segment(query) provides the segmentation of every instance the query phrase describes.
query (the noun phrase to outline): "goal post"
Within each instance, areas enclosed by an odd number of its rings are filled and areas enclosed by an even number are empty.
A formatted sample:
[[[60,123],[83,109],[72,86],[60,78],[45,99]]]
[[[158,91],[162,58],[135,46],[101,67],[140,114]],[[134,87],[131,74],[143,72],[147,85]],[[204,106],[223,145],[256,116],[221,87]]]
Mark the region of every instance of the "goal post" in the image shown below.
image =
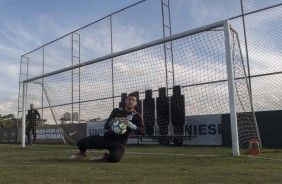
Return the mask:
[[[48,95],[46,88],[44,86],[43,82],[34,82],[30,84],[39,85],[42,89],[44,95],[45,95],[48,105],[47,109],[48,108],[49,108],[53,119],[55,123],[55,124],[59,126],[59,124],[56,119],[56,116],[51,106],[51,102]],[[22,132],[21,143],[22,147],[25,147],[26,145],[25,139],[26,123],[26,114],[24,113],[23,112],[22,117]],[[26,111],[27,102],[26,104],[27,96],[27,83],[24,83],[23,88],[23,95],[24,93],[22,100],[22,104],[24,104],[22,108],[24,112]],[[62,139],[64,143],[65,145],[66,143],[64,136],[65,137],[69,137],[66,135],[64,135],[64,132],[60,132],[61,135],[62,133]]]
[[[27,83],[23,83],[23,88],[22,95],[23,93],[22,102],[22,112],[23,110],[22,117],[22,125],[21,123],[22,127],[21,126],[22,130],[21,135],[22,133],[21,140],[21,146],[23,147],[27,146],[25,144],[25,138],[26,122],[26,113],[25,115],[26,109],[26,97],[27,87]]]
[[[230,118],[232,137],[232,154],[235,156],[239,156],[240,154],[239,149],[238,130],[237,123],[236,106],[235,101],[235,97],[234,90],[235,92],[234,74],[233,70],[234,71],[232,59],[231,39],[230,32],[229,22],[225,20],[224,25],[225,40],[226,50],[226,62],[227,70],[228,88],[229,94],[230,114]]]
[[[88,125],[90,124],[96,127],[95,131],[86,133],[103,134],[102,126],[112,109],[124,106],[125,95],[134,91],[138,97],[137,111],[143,115],[147,133],[148,134],[137,143],[154,143],[166,145],[172,142],[176,145],[215,145],[232,146],[232,155],[236,156],[240,155],[240,148],[245,148],[250,139],[259,139],[257,124],[254,116],[248,82],[239,41],[237,34],[229,24],[228,20],[225,20],[144,44],[136,47],[107,55],[88,61],[24,80],[22,109],[23,109],[22,145],[24,148],[25,108],[27,103],[36,101],[42,109],[47,124],[56,124],[60,127],[64,127],[63,138],[68,142],[76,143],[78,137],[70,137],[74,132],[78,134],[82,130],[68,131],[64,116],[71,114],[70,123],[74,123],[74,112],[76,115],[78,124],[84,123]],[[173,54],[165,53],[164,48],[163,47],[170,44]],[[135,139],[134,135],[128,142],[133,143]],[[75,93],[73,86],[79,87]],[[79,72],[77,77],[73,71]],[[170,58],[173,63],[166,61]],[[173,74],[173,79],[169,76]]]

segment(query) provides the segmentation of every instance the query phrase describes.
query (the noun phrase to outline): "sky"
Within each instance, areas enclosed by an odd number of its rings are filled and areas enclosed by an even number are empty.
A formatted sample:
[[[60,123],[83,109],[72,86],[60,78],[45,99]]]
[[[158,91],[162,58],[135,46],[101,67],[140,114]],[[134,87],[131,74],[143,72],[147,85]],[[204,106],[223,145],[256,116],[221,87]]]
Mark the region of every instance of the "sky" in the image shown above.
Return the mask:
[[[4,115],[17,112],[18,90],[19,75],[21,55],[39,47],[68,33],[105,16],[140,1],[136,0],[124,0],[120,1],[114,0],[58,0],[39,1],[37,0],[0,0],[0,114]]]
[[[12,113],[16,115],[18,106],[18,87],[21,56],[41,46],[97,20],[132,4],[140,1],[138,0],[51,0],[45,1],[41,0],[0,0],[0,114],[4,115]],[[282,71],[281,64],[278,64],[281,59],[282,38],[276,35],[281,35],[280,27],[282,6],[246,17],[250,63],[253,74],[260,74],[265,72]],[[115,52],[130,48],[157,39],[162,38],[162,22],[161,15],[160,0],[148,0],[142,4],[113,16],[113,39],[114,43],[113,50]],[[240,0],[228,0],[224,1],[218,0],[209,1],[211,0],[202,1],[196,0],[182,1],[174,0],[171,4],[172,28],[172,34],[174,34],[240,15]],[[87,61],[96,57],[102,56],[110,53],[109,20],[104,20],[95,25],[95,29],[85,29],[78,32],[82,35],[81,45],[83,61]],[[281,101],[278,89],[282,88],[281,84],[277,83],[275,89],[268,86],[268,80],[263,81],[255,79],[253,83],[254,87],[266,86],[264,91],[260,90],[254,90],[254,98],[261,99],[256,101],[257,106],[264,108],[266,103],[273,104]],[[56,55],[46,49],[46,60],[54,67],[46,68],[45,73],[68,66],[70,65],[60,61],[67,60],[65,50],[58,44],[59,47],[52,45],[53,49],[57,51]],[[282,0],[273,0],[262,3],[258,3],[254,0],[244,0],[245,13],[252,11],[279,3]],[[240,39],[243,41],[242,26],[242,19],[235,19],[231,21],[232,26],[239,32]],[[35,76],[41,73],[42,69],[37,67],[36,62],[32,61],[30,67],[30,74]],[[35,54],[30,58],[37,58]],[[63,38],[61,45],[65,44]],[[271,92],[275,97],[271,97]]]

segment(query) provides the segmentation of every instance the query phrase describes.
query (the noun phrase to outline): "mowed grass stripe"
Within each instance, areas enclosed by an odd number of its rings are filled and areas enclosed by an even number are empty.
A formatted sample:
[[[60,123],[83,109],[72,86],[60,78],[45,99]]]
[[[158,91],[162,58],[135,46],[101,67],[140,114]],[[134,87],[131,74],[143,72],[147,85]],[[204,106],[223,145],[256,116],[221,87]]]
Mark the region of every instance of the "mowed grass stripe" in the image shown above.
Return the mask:
[[[67,151],[63,145],[36,145],[34,149],[22,149],[19,145],[1,145],[0,147],[0,164],[1,174],[0,183],[21,183],[25,184],[40,183],[60,184],[79,183],[131,183],[144,184],[150,183],[154,184],[179,183],[281,183],[282,179],[281,175],[282,163],[274,160],[256,159],[251,159],[245,156],[239,157],[228,156],[212,157],[202,157],[188,156],[196,153],[201,155],[230,154],[230,149],[226,148],[204,148],[172,147],[150,146],[127,146],[127,153],[122,161],[118,163],[91,162],[88,157],[81,160],[69,160],[68,158],[76,148],[75,146],[67,146]],[[282,153],[278,151],[264,150],[269,157],[273,155],[282,157]],[[89,155],[96,153],[92,149]],[[35,149],[37,147],[42,149]]]

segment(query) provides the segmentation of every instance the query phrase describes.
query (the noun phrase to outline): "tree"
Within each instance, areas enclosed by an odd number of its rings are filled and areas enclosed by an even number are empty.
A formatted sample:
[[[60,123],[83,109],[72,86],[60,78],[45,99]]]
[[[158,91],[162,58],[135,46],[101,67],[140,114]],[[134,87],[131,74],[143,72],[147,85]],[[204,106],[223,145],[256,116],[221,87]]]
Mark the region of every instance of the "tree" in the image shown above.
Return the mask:
[[[4,128],[13,128],[17,127],[17,119],[16,119],[14,114],[7,114],[9,115],[4,115],[2,116],[1,114],[0,119],[0,125]]]
[[[13,114],[10,114],[6,115],[0,117],[3,119],[15,119],[15,115]]]

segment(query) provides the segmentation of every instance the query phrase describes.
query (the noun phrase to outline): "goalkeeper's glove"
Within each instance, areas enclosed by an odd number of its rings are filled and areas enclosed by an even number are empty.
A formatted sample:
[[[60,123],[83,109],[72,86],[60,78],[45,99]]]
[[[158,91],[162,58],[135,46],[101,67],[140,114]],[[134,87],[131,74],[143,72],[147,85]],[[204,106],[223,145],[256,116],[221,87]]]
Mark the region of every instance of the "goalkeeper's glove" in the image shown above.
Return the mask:
[[[125,123],[127,126],[128,127],[132,129],[132,130],[136,130],[137,128],[137,126],[130,121],[124,118],[126,120]]]
[[[123,117],[119,118],[114,118],[112,121],[111,120],[112,124],[117,120],[118,120],[126,125],[128,125],[126,126],[132,129],[132,130],[136,130],[137,128],[137,126],[125,118]],[[112,126],[111,123],[110,125]]]
[[[120,118],[117,117],[115,118],[114,118],[109,122],[109,126],[112,127],[115,122]]]
[[[119,121],[125,124],[127,124],[127,119],[123,118],[125,117],[121,117],[120,116]]]
[[[109,123],[109,124],[111,128],[116,121],[120,121],[122,123],[127,124],[126,121],[128,120],[123,117],[115,117],[117,118],[113,118]]]

